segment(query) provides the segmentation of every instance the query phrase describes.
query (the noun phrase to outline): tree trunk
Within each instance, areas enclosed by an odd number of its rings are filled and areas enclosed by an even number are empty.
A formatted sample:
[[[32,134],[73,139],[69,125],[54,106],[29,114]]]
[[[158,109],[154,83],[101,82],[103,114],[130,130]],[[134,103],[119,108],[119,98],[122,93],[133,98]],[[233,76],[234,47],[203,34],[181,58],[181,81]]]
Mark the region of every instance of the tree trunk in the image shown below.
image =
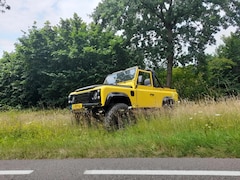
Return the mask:
[[[171,53],[167,58],[167,80],[166,87],[170,87],[169,88],[171,87],[172,79],[172,75],[173,61],[173,53]]]
[[[167,49],[167,80],[166,87],[171,87],[172,79],[172,72],[173,64],[174,56],[174,52],[173,35],[172,28],[167,26],[167,44],[168,42]]]

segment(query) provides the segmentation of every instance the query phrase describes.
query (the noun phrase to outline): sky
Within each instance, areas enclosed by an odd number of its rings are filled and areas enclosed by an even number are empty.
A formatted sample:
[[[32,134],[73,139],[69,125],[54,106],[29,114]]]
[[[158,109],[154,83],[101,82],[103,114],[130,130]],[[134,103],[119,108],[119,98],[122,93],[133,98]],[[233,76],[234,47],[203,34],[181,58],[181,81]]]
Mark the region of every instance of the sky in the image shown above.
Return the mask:
[[[11,6],[11,10],[5,12],[0,14],[0,57],[2,57],[3,51],[11,52],[14,51],[14,43],[16,43],[18,38],[23,37],[23,31],[28,32],[28,28],[30,30],[35,20],[37,23],[37,27],[39,28],[43,27],[45,22],[48,21],[53,25],[59,24],[61,18],[63,19],[72,18],[74,13],[77,13],[79,17],[83,18],[83,21],[88,23],[91,22],[91,18],[89,16],[94,10],[98,4],[102,0],[6,0],[7,4]]]
[[[74,13],[78,13],[78,16],[82,18],[84,22],[90,23],[92,19],[88,16],[94,11],[98,4],[102,0],[38,0],[6,0],[9,5],[11,6],[11,10],[0,14],[0,57],[2,57],[3,51],[12,52],[14,51],[14,43],[18,42],[17,39],[23,36],[23,32],[28,32],[28,28],[30,30],[35,20],[37,23],[37,27],[39,28],[43,27],[45,22],[48,21],[53,25],[59,24],[61,18],[63,19],[72,18]],[[214,53],[217,46],[221,44],[223,43],[221,39],[222,36],[229,36],[231,31],[234,31],[234,28],[230,28],[215,35],[217,42],[216,46],[208,46],[206,53]]]

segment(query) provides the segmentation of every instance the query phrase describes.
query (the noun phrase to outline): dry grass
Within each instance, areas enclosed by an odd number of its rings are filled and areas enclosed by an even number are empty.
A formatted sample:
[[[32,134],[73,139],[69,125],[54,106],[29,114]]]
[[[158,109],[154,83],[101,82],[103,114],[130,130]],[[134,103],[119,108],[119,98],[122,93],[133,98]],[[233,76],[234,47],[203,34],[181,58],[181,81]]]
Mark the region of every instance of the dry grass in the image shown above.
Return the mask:
[[[110,157],[240,157],[240,102],[237,98],[224,100],[217,102],[209,100],[198,102],[182,102],[173,109],[143,112],[139,115],[137,124],[129,127],[125,129],[110,133],[104,130],[101,126],[88,128],[74,125],[72,123],[73,118],[68,109],[60,110],[58,109],[52,110],[32,111],[34,110],[0,112],[0,159],[34,159],[51,158]]]

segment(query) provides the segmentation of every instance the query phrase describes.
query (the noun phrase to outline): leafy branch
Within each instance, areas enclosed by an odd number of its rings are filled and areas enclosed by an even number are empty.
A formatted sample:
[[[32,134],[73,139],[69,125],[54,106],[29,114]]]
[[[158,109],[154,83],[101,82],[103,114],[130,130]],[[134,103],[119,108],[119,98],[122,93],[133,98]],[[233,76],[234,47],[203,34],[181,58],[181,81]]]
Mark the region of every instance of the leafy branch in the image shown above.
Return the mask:
[[[1,7],[0,12],[4,13],[6,9],[7,10],[10,10],[11,9],[10,5],[6,4],[6,0],[0,0],[0,9]]]

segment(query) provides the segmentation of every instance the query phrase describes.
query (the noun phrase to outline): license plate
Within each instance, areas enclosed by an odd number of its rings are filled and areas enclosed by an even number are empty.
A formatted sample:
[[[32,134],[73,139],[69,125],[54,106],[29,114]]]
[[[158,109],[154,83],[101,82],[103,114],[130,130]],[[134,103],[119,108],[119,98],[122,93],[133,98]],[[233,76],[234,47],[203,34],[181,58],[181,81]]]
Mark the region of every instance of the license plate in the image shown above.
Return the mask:
[[[82,109],[83,105],[82,107],[82,104],[72,104],[72,110]]]

